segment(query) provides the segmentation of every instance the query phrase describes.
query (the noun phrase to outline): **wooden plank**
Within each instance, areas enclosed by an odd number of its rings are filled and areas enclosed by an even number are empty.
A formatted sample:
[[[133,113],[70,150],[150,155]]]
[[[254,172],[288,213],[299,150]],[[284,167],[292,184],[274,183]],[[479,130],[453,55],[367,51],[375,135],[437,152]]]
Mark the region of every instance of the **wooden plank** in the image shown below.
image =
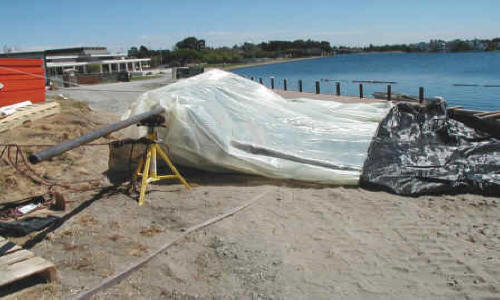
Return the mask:
[[[45,276],[48,280],[52,281],[56,281],[56,272],[54,264],[40,257],[35,257],[22,261],[9,265],[4,265],[0,266],[0,287],[23,279],[33,275],[38,274]]]
[[[54,264],[40,257],[35,256],[31,251],[23,249],[17,245],[4,238],[5,237],[0,236],[0,247],[3,251],[0,254],[0,289],[4,286],[29,277],[35,275],[40,275],[44,277],[49,281],[57,281],[57,276],[55,266]]]
[[[59,107],[59,103],[55,102],[49,102],[47,103],[35,105],[25,106],[18,109],[17,112],[1,120],[1,121],[10,120],[14,120],[17,118],[21,117],[46,110],[54,108]]]
[[[35,256],[32,252],[27,250],[21,249],[21,250],[10,253],[3,256],[0,256],[0,268],[1,270],[2,266],[9,265],[29,259]]]
[[[20,126],[24,123],[28,121],[33,121],[52,115],[56,114],[60,112],[60,107],[59,103],[55,102],[48,103],[24,107],[17,112],[2,119],[0,119],[0,132],[1,132]]]
[[[1,241],[0,242],[0,256],[1,256],[17,251],[22,249],[21,247],[10,241],[5,239]]]

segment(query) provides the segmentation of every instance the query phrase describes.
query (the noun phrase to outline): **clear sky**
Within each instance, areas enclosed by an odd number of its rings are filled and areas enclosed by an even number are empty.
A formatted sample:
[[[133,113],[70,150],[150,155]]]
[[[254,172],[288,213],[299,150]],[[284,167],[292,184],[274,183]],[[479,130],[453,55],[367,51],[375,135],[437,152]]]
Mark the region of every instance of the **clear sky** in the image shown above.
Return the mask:
[[[161,0],[120,0],[84,0],[1,0],[0,5],[0,48],[6,45],[21,50],[29,50],[58,47],[79,46],[106,46],[115,52],[124,52],[132,45],[145,45],[151,48],[169,49],[178,41],[188,36],[206,39],[208,46],[230,46],[248,41],[256,43],[274,39],[292,40],[309,38],[328,41],[335,45],[361,46],[370,44],[407,43],[440,39],[449,40],[457,38],[491,38],[500,36],[500,0],[371,0],[313,0],[287,0],[216,1],[178,0],[173,1]]]

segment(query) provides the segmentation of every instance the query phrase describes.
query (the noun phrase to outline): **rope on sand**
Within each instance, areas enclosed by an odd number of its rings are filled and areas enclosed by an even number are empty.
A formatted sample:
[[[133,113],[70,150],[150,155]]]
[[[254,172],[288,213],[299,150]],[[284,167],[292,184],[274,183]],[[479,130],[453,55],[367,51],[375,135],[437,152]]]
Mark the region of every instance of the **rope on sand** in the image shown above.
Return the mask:
[[[233,209],[225,213],[210,219],[204,222],[189,228],[183,233],[173,240],[167,243],[153,253],[117,274],[106,279],[99,285],[87,291],[82,292],[73,299],[80,300],[89,299],[100,291],[104,290],[118,283],[122,280],[130,275],[134,271],[140,268],[159,254],[183,239],[191,233],[218,222],[237,213],[258,201],[271,191],[268,190],[254,197],[249,201],[244,204]]]

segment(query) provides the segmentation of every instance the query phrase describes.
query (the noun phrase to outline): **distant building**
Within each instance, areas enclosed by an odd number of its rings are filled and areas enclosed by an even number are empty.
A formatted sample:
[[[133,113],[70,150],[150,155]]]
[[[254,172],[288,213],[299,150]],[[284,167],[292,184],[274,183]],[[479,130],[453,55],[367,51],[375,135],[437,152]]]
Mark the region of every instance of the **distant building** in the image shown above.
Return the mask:
[[[52,49],[41,51],[4,53],[0,54],[0,58],[38,58],[44,61],[45,70],[47,78],[64,74],[65,72],[72,71],[76,73],[86,74],[93,73],[113,73],[122,71],[133,72],[142,72],[144,67],[149,67],[150,58],[129,58],[123,54],[110,54],[106,47],[77,47],[75,48]]]
[[[447,44],[444,40],[430,40],[429,45],[429,51],[436,52],[446,52],[448,51]]]

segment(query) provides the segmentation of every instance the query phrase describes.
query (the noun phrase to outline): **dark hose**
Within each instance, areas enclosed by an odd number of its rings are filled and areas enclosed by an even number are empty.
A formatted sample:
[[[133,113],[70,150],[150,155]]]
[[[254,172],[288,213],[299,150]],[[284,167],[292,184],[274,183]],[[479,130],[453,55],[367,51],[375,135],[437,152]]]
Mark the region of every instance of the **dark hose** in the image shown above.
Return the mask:
[[[125,120],[109,125],[108,127],[102,128],[90,133],[71,140],[67,140],[60,144],[46,149],[37,153],[33,154],[29,156],[29,161],[34,164],[51,158],[81,145],[85,144],[116,131],[137,123],[152,116],[160,114],[164,112],[164,108],[159,108],[154,110],[133,116]]]

